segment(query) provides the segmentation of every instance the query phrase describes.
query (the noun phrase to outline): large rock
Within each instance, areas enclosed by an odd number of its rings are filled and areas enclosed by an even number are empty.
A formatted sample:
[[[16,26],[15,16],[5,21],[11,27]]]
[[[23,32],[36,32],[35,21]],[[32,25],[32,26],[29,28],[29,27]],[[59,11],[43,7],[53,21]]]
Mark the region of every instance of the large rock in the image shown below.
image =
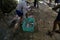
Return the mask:
[[[16,5],[16,1],[14,0],[1,0],[0,3],[0,10],[4,13],[8,13],[12,11],[14,8],[15,10]]]

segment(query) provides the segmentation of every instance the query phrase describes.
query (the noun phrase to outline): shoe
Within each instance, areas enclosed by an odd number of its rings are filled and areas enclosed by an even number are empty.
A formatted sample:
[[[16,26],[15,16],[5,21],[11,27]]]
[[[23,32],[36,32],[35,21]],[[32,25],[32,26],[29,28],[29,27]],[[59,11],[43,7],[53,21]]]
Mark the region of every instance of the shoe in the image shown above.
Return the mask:
[[[48,31],[47,36],[48,34],[51,38],[53,36],[53,32]]]
[[[60,34],[60,30],[56,30],[55,32]]]

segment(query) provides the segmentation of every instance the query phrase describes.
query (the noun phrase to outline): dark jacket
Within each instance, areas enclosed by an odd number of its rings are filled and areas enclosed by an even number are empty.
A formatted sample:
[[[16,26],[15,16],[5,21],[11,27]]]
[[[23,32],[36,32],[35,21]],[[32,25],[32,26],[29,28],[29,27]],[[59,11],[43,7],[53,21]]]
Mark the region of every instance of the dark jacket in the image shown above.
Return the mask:
[[[55,0],[55,3],[60,3],[60,0]]]

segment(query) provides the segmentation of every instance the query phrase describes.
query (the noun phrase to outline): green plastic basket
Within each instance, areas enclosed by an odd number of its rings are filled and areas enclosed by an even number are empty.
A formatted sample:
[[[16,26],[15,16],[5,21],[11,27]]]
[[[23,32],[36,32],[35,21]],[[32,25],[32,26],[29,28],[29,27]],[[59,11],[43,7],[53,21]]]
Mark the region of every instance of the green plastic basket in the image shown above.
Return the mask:
[[[31,18],[27,18],[23,20],[22,27],[23,31],[32,32],[34,32],[34,25],[35,19],[30,17]],[[27,25],[27,24],[29,24],[28,28]]]

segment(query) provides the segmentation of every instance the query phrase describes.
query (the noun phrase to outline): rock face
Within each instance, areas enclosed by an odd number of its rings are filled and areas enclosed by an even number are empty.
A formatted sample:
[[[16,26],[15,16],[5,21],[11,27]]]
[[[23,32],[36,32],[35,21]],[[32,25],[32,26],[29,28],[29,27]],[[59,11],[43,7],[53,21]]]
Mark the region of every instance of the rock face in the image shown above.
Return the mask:
[[[10,13],[8,16],[4,15],[6,16],[1,15],[0,18],[1,16],[0,21],[0,40],[4,40],[4,39],[7,34],[7,33],[10,29],[9,28],[10,22],[13,18],[15,15],[15,11],[11,12]],[[8,34],[9,34],[9,33],[8,32]]]

